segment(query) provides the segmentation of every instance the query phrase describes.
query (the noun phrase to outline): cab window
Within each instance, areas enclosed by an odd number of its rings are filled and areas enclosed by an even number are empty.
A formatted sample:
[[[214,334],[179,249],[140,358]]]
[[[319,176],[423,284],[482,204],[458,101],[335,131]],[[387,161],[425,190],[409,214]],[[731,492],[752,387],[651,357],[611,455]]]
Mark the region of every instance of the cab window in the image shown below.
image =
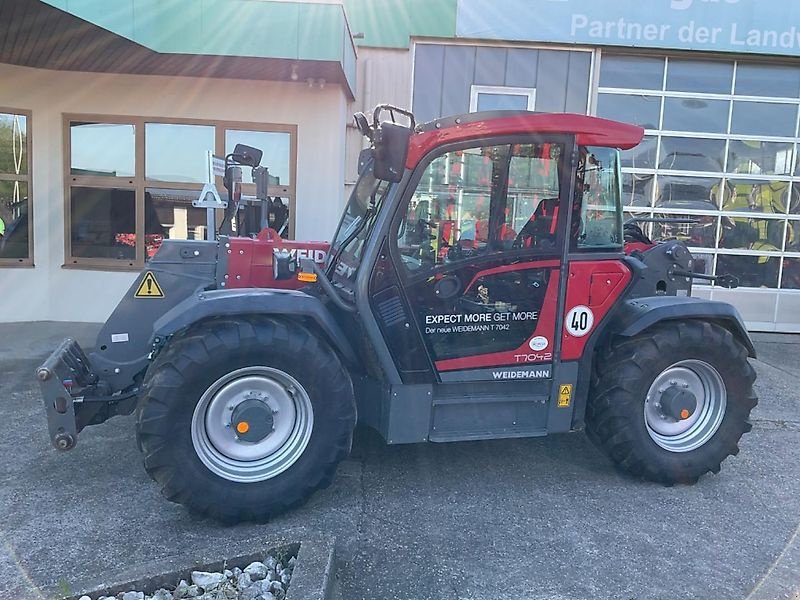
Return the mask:
[[[334,263],[327,266],[332,273],[332,281],[339,288],[351,292],[361,261],[362,255],[375,223],[376,218],[393,184],[375,178],[371,162],[362,174],[349,199],[329,253],[329,260]]]
[[[623,245],[620,191],[620,172],[619,153],[616,149],[597,147],[581,147],[576,174],[573,227],[576,231],[573,240],[573,247],[580,251],[602,250],[609,251],[621,250]]]
[[[406,207],[405,214],[396,233],[396,241],[406,271],[414,273],[492,253],[529,250],[556,251],[558,234],[556,225],[560,199],[564,156],[563,145],[552,143],[485,146],[454,151],[441,155],[429,163]]]

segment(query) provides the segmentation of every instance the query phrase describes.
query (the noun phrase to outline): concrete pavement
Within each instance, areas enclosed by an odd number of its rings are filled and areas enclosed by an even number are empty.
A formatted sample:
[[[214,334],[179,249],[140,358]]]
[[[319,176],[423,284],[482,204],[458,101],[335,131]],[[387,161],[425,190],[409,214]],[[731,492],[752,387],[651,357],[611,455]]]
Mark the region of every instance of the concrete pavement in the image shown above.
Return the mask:
[[[314,496],[307,505],[268,524],[225,527],[192,518],[179,506],[166,502],[142,468],[131,417],[117,418],[83,432],[76,450],[62,455],[51,448],[32,370],[66,332],[91,345],[97,325],[45,324],[0,325],[0,599],[39,598],[41,588],[106,576],[112,579],[119,568],[179,554],[232,554],[255,538],[317,532],[336,536],[340,584],[344,598],[517,599],[650,598],[758,599],[791,598],[800,591],[800,553],[797,535],[800,512],[800,418],[796,379],[800,372],[800,336],[757,336],[759,405],[754,412],[754,430],[742,440],[740,455],[725,462],[720,475],[704,477],[696,486],[666,488],[622,476],[581,434],[524,440],[388,447],[368,431],[358,431],[352,457],[342,464],[332,487]]]

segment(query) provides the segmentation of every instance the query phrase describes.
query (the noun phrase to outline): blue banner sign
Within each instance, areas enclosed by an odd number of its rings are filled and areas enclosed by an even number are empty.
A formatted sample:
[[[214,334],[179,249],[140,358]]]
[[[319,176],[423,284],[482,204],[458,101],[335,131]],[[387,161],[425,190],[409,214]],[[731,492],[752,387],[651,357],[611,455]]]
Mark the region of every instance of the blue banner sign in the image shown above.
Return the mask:
[[[465,38],[494,39],[673,49],[681,49],[800,56],[800,3],[795,0],[458,0],[456,36]]]

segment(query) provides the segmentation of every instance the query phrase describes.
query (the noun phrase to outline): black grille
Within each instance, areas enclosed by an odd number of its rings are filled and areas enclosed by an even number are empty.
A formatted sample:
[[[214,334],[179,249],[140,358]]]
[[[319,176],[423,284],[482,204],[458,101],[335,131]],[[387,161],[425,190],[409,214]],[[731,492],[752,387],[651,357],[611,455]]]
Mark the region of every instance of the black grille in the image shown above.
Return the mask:
[[[404,322],[406,318],[404,308],[398,295],[393,295],[389,298],[378,303],[377,308],[383,322],[386,327],[390,327]],[[396,287],[386,291],[393,291],[396,293]]]

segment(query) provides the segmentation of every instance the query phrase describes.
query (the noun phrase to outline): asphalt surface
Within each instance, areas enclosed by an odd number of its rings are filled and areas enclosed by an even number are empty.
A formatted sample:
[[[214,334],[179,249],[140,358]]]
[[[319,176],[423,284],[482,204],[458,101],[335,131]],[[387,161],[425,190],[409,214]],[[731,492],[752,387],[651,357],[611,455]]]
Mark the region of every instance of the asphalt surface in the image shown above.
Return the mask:
[[[367,431],[358,431],[352,457],[342,464],[332,487],[314,496],[306,506],[265,525],[222,526],[192,518],[179,506],[166,502],[142,468],[131,417],[118,418],[84,431],[76,449],[63,455],[50,448],[33,369],[67,331],[91,346],[97,326],[77,324],[24,324],[0,326],[0,599],[43,598],[42,590],[97,578],[115,579],[124,568],[178,555],[234,555],[255,539],[318,533],[336,536],[339,584],[344,599],[568,599],[607,598],[796,599],[800,594],[800,404],[796,398],[800,373],[800,336],[757,335],[757,390],[762,401],[754,412],[754,430],[743,439],[739,456],[725,462],[720,476],[706,476],[696,486],[668,488],[632,480],[621,474],[580,434],[525,440],[387,447]]]

